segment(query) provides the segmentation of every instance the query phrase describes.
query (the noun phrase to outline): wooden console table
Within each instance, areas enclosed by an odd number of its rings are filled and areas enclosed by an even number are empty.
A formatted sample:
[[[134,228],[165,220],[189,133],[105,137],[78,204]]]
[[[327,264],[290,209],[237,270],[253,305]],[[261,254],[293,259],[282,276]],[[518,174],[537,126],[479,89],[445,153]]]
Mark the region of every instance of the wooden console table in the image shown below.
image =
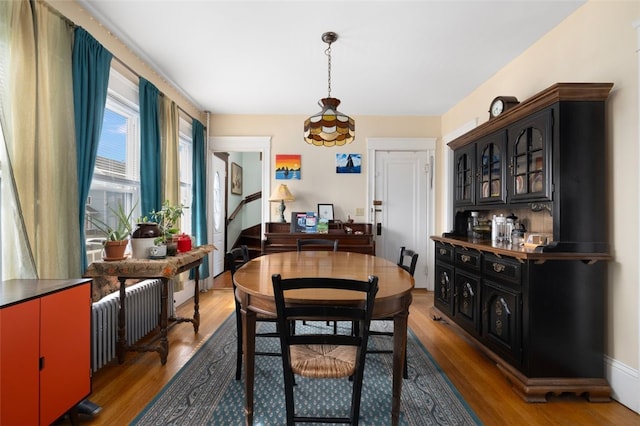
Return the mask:
[[[339,241],[338,251],[358,252],[371,255],[375,255],[375,240],[372,231],[372,225],[368,223],[355,223],[331,224],[328,233],[294,233],[290,232],[290,223],[272,222],[265,225],[265,238],[262,242],[262,250],[263,254],[290,251],[297,251],[297,239],[326,239]],[[313,250],[325,250],[329,248],[318,247]],[[345,227],[349,227],[352,231],[348,233]]]
[[[210,252],[216,248],[212,245],[204,245],[195,248],[188,252],[158,260],[144,259],[127,259],[119,261],[98,261],[91,264],[85,273],[85,277],[116,276],[120,282],[118,324],[117,355],[119,363],[123,363],[126,351],[133,351],[142,352],[155,351],[159,353],[162,365],[166,363],[169,350],[167,335],[169,319],[175,324],[182,322],[192,322],[195,334],[199,328],[199,272],[197,268],[203,262],[203,258]],[[155,345],[128,345],[125,334],[126,318],[126,291],[125,280],[134,278],[157,279],[162,280],[161,306],[159,322],[160,330],[159,343]],[[168,318],[167,302],[168,296],[168,284],[170,279],[183,272],[195,268],[194,307],[194,314],[192,318],[180,318],[176,317]]]

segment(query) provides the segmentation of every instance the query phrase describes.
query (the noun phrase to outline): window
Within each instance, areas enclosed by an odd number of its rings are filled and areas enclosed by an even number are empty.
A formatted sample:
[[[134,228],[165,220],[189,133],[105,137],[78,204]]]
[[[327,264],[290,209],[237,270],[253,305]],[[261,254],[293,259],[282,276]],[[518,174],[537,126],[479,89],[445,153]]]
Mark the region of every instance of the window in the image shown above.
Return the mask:
[[[112,68],[110,74],[108,92],[101,136],[98,148],[94,173],[86,205],[85,233],[86,237],[88,264],[100,258],[104,236],[89,222],[89,217],[97,217],[111,225],[115,225],[116,219],[109,207],[116,209],[119,202],[127,212],[138,202],[140,190],[139,159],[139,123],[138,86]],[[133,218],[140,216],[139,203]]]
[[[179,144],[179,154],[180,194],[180,202],[189,208],[184,210],[183,216],[181,220],[181,232],[191,236],[192,232],[191,226],[192,210],[192,154],[193,150],[192,131],[192,123],[180,117]]]

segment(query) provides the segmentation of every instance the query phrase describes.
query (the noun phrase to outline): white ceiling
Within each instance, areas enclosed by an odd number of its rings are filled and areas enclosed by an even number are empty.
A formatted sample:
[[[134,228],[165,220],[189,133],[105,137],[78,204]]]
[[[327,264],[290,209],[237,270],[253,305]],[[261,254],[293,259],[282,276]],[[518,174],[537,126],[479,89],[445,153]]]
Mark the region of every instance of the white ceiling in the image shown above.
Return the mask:
[[[321,39],[322,32],[331,31],[338,33],[340,39],[332,45],[332,96],[341,99],[340,111],[350,115],[442,115],[553,28],[585,2],[570,0],[486,0],[342,1],[298,1],[140,0],[78,0],[92,15],[167,80],[185,94],[199,109],[217,114],[312,114],[319,111],[318,100],[328,95],[326,44]]]

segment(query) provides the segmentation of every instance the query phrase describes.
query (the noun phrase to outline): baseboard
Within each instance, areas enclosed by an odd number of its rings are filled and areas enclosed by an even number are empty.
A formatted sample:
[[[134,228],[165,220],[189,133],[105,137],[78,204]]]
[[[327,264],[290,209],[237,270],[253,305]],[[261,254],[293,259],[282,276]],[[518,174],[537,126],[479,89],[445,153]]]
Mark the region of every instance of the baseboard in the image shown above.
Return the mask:
[[[605,356],[605,366],[607,379],[612,389],[612,398],[637,413],[640,413],[640,378],[639,371],[628,366],[612,358]]]

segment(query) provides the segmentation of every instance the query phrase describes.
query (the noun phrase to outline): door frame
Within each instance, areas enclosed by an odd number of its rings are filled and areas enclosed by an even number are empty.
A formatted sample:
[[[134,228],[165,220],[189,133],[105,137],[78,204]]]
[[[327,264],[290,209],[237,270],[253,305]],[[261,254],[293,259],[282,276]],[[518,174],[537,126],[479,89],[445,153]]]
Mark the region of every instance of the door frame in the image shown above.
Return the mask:
[[[434,157],[436,153],[436,138],[400,138],[387,137],[381,138],[373,137],[366,139],[367,151],[367,206],[369,206],[367,214],[367,222],[374,223],[375,217],[375,213],[372,205],[375,195],[376,157],[377,151],[384,151],[388,152],[395,151],[432,151]],[[434,204],[437,173],[436,174],[435,158],[427,158],[427,162],[429,169],[431,190],[427,199],[426,225],[427,233],[423,238],[427,238],[435,232],[435,217],[436,213]],[[430,284],[429,278],[433,276],[434,272],[433,255],[433,244],[427,243],[426,263],[427,265],[427,289],[433,289],[433,283]]]
[[[210,136],[208,142],[209,150],[214,153],[217,152],[260,152],[262,157],[262,173],[261,192],[262,190],[261,217],[261,235],[265,234],[265,222],[270,216],[269,204],[270,184],[271,156],[271,136],[239,136],[235,137],[227,136]]]

